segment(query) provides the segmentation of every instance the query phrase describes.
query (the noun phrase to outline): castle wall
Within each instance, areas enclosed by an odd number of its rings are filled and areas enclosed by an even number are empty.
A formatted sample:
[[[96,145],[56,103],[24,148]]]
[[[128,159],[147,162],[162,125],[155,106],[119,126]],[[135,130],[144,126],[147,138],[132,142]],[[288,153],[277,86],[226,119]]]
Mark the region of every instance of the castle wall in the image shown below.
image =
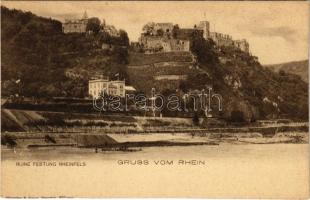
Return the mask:
[[[190,49],[190,42],[187,40],[170,40],[171,51],[189,51]]]
[[[233,42],[232,37],[226,34],[219,33],[215,32],[210,32],[210,38],[214,41],[216,45],[221,46],[229,46],[234,44],[234,40]]]
[[[86,32],[87,20],[85,19],[81,19],[83,20],[66,20],[65,23],[62,24],[63,32],[66,33],[82,33]]]
[[[165,38],[161,37],[151,36],[143,36],[140,38],[140,42],[144,47],[144,48],[149,51],[156,50],[160,50],[164,52],[179,51],[189,51],[190,49],[190,44],[188,40],[170,39]]]
[[[240,40],[235,40],[234,43],[235,47],[239,48],[241,51],[248,52],[249,54],[249,43],[244,39]]]
[[[146,40],[145,47],[149,49],[161,48],[162,46],[162,38],[160,37],[147,37]]]
[[[158,30],[160,29],[164,30],[162,31],[167,34],[168,32],[169,34],[172,33],[173,28],[173,24],[171,23],[156,23],[154,27],[153,34],[154,35],[156,35]]]
[[[202,37],[203,37],[203,30],[195,29],[179,29],[176,34],[176,39],[185,40],[190,40],[190,39],[195,32]]]
[[[171,34],[173,29],[173,23],[156,23],[153,32],[153,34],[149,35],[142,34],[139,40],[140,45],[144,47],[147,53],[161,52],[186,51],[190,51],[190,41],[193,35],[195,34],[206,39],[212,39],[218,47],[229,46],[234,46],[245,52],[249,52],[249,43],[245,40],[238,40],[234,41],[231,36],[226,34],[215,32],[210,32],[210,25],[208,21],[201,21],[196,28],[182,28],[177,30],[173,36],[173,38]],[[157,31],[160,29],[162,29],[164,33],[162,36],[158,36]]]

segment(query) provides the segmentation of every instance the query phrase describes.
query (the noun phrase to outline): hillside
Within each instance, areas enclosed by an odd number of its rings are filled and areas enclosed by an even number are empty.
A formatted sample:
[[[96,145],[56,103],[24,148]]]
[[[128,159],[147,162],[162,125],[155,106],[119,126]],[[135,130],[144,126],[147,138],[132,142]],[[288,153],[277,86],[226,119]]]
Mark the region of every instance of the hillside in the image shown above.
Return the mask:
[[[87,95],[87,80],[93,75],[105,73],[112,76],[116,73],[120,73],[124,77],[125,67],[127,60],[127,54],[128,38],[126,32],[120,31],[121,37],[111,37],[104,33],[92,34],[75,33],[69,34],[63,34],[62,29],[61,22],[56,20],[39,17],[29,12],[25,12],[18,10],[11,10],[1,6],[1,39],[2,47],[1,51],[2,63],[2,96],[9,96],[18,92],[21,96],[35,97],[67,96],[69,97],[83,97]],[[111,45],[114,49],[106,50],[101,48],[101,43],[106,43]]]
[[[271,69],[276,72],[283,71],[287,73],[290,73],[295,74],[301,76],[302,80],[306,81],[307,83],[309,82],[308,77],[309,60],[304,60],[302,61],[297,61],[285,63],[269,65],[264,66],[267,67]]]
[[[192,38],[191,54],[185,55],[181,52],[177,53],[158,53],[149,55],[137,54],[130,54],[129,64],[127,68],[127,72],[130,82],[140,91],[149,95],[153,86],[159,93],[167,95],[173,93],[181,95],[189,91],[205,89],[210,85],[213,89],[214,93],[220,94],[223,98],[223,112],[215,113],[218,116],[233,120],[233,119],[250,121],[261,118],[290,118],[307,119],[308,115],[308,88],[306,83],[302,81],[300,77],[296,75],[287,73],[283,74],[273,72],[268,68],[263,67],[258,61],[256,57],[231,47],[223,47],[219,49],[215,46],[212,41],[206,41],[202,38]],[[182,79],[183,74],[188,77],[184,80],[174,80],[177,78]],[[212,110],[217,111],[216,103]]]
[[[263,67],[258,61],[256,57],[232,47],[217,47],[212,40],[206,40],[196,34],[192,34],[190,52],[173,52],[167,53],[145,54],[129,51],[127,34],[124,30],[122,36],[118,38],[111,38],[103,34],[62,34],[61,23],[55,20],[43,18],[30,13],[1,7],[2,61],[2,96],[8,96],[17,93],[27,97],[43,97],[47,99],[55,96],[70,97],[87,97],[87,82],[90,77],[97,74],[104,74],[113,77],[117,73],[140,92],[148,94],[153,87],[159,92],[166,96],[173,93],[181,96],[185,93],[205,89],[211,86],[214,92],[222,96],[223,112],[214,112],[215,116],[234,121],[252,121],[263,118],[281,118],[308,119],[308,85],[299,76],[288,73],[277,73],[268,68]],[[108,49],[101,49],[103,43],[109,43],[114,48]],[[165,111],[163,115],[172,116],[176,113]],[[187,116],[194,115],[192,110]],[[214,111],[216,111],[216,105],[213,105]],[[203,116],[203,110],[198,115]]]
[[[198,74],[201,72],[194,68],[193,60],[192,55],[188,52],[171,52],[167,53],[148,54],[138,53],[131,53],[129,57],[129,64],[127,67],[127,71],[128,79],[132,85],[134,85],[138,91],[140,91],[150,96],[152,88],[155,88],[157,93],[162,93],[168,90],[175,92],[180,86],[181,82],[189,76],[194,74]]]

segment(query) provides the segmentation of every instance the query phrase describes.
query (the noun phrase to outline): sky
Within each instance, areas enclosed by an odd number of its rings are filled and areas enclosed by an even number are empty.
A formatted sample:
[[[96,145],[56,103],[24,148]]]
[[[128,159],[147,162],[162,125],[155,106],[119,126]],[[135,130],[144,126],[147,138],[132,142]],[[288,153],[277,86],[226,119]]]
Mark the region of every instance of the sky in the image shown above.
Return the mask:
[[[262,64],[273,64],[299,60],[308,59],[309,33],[309,3],[305,1],[286,2],[240,2],[234,1],[230,2],[218,1],[198,1],[190,2],[186,1],[176,2],[163,1],[159,2],[148,1],[144,2],[138,1],[134,2],[122,1],[105,2],[101,1],[49,1],[45,2],[39,1],[1,1],[1,4],[9,8],[13,8],[31,12],[40,16],[49,17],[62,21],[66,18],[81,18],[85,10],[89,17],[97,17],[105,20],[107,24],[113,25],[118,29],[122,29],[126,30],[131,41],[137,41],[142,29],[143,25],[149,22],[171,22],[178,25],[182,28],[191,28],[200,21],[205,20],[210,21],[211,31],[214,31],[231,35],[235,39],[247,39],[250,45],[250,50],[252,54],[257,56]]]

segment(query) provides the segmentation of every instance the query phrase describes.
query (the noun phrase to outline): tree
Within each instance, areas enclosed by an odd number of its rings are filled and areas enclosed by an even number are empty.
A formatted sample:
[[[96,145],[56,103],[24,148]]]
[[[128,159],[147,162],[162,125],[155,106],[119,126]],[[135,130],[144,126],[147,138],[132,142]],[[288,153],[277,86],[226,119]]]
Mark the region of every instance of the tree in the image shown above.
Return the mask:
[[[120,38],[122,45],[127,46],[129,46],[129,40],[128,35],[126,31],[121,29],[120,31],[119,29]]]
[[[209,62],[211,57],[209,56],[215,57],[215,55],[211,55],[213,49],[211,44],[202,37],[199,35],[197,31],[194,31],[191,38],[191,50],[197,57],[199,62],[204,64]]]
[[[284,70],[280,69],[279,72],[280,77],[281,76],[285,76],[286,74]]]
[[[178,24],[177,24],[173,26],[172,33],[173,38],[177,38],[178,33],[179,29],[180,29]]]
[[[193,117],[192,120],[194,125],[197,126],[199,125],[199,118],[197,113],[195,112]]]
[[[201,66],[206,69],[214,75],[218,76],[218,77],[222,75],[222,68],[218,67],[219,63],[218,55],[211,40],[206,40],[199,34],[197,30],[193,32],[191,39],[191,46],[190,48],[192,52],[197,58],[198,61],[200,65]]]
[[[164,35],[164,31],[161,29],[159,29],[156,31],[158,37],[159,36],[163,36]]]
[[[115,59],[116,59],[115,61],[119,64],[128,64],[128,50],[125,48],[119,47],[115,47],[114,51],[115,55]]]
[[[189,82],[185,81],[182,80],[179,85],[179,88],[182,92],[187,93],[189,90],[188,83]]]
[[[4,96],[6,96],[15,95],[13,94],[18,93],[18,85],[16,84],[17,83],[11,80],[7,80],[5,81],[1,84],[2,94]]]
[[[231,114],[230,118],[231,122],[244,122],[245,120],[244,113],[241,111],[237,110],[233,110],[231,113]]]
[[[155,23],[154,22],[150,22],[146,24],[145,24],[142,29],[142,30],[146,35],[150,35],[153,31],[155,26]]]
[[[95,17],[88,19],[87,25],[86,27],[86,31],[91,31],[95,33],[98,33],[99,32],[101,28],[100,25],[101,23],[99,19]]]
[[[111,44],[111,42],[112,40],[110,35],[106,32],[101,32],[99,35],[98,39],[101,44],[104,43]]]

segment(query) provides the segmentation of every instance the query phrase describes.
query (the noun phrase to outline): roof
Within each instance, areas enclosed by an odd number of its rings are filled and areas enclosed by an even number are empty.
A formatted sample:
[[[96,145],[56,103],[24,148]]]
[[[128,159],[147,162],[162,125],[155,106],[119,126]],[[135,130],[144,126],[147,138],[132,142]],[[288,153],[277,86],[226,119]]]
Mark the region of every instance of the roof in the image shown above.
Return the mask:
[[[173,26],[173,23],[169,22],[161,22],[159,23],[154,24],[157,25],[166,25]]]
[[[107,82],[110,80],[106,79],[93,79],[88,81],[90,82],[88,83],[101,82]]]
[[[128,91],[136,91],[136,89],[132,86],[125,86],[125,90]]]
[[[105,146],[110,145],[117,144],[118,142],[111,137],[107,135],[77,135],[76,140],[78,146],[87,147]]]
[[[123,80],[112,80],[114,81],[110,81],[110,83],[121,83],[125,84],[125,81]]]

